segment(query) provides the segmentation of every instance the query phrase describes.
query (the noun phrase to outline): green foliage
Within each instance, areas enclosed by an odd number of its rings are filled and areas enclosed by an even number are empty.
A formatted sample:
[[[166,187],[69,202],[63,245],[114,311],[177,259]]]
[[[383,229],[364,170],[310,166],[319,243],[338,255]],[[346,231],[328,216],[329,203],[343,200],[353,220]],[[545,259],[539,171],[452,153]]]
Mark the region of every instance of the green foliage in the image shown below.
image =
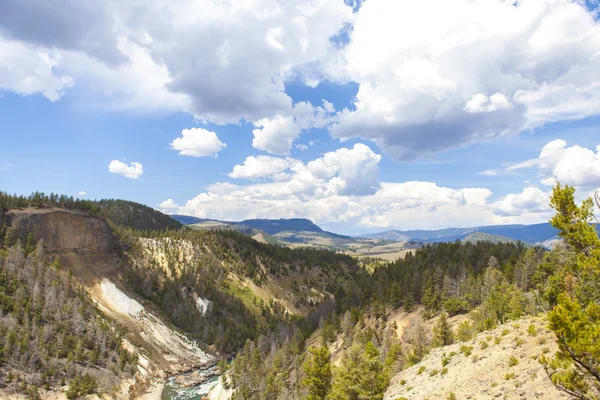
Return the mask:
[[[362,399],[383,399],[383,396],[389,384],[389,373],[381,362],[379,352],[372,342],[368,342],[363,350],[360,346],[356,345],[351,347],[343,359],[341,366],[335,369],[332,390],[329,398],[333,400]]]
[[[304,399],[311,400],[325,400],[331,389],[331,382],[332,374],[330,362],[330,354],[326,345],[318,348],[311,348],[309,357],[304,363],[303,368],[306,375],[303,381],[303,385],[309,393]]]
[[[470,356],[472,352],[473,348],[473,346],[461,345],[460,350],[461,353],[466,357]]]
[[[424,366],[420,366],[417,372],[417,375],[421,375],[426,369],[426,367]]]
[[[458,341],[463,342],[470,340],[473,338],[476,332],[475,328],[472,322],[466,320],[459,324],[459,325],[457,329],[456,337]]]
[[[84,375],[80,375],[76,377],[72,380],[66,393],[66,397],[70,400],[78,398],[80,396],[84,396],[89,394],[93,394],[97,387],[96,379],[87,374]]]
[[[508,366],[511,367],[515,366],[519,364],[519,360],[516,357],[512,356],[511,356],[508,362]]]
[[[551,199],[551,205],[557,212],[550,222],[561,231],[559,235],[564,238],[570,250],[575,253],[576,261],[564,274],[564,292],[558,296],[556,305],[549,315],[549,327],[555,332],[559,346],[559,350],[553,359],[543,356],[541,360],[553,382],[558,388],[576,397],[583,399],[593,399],[600,398],[600,306],[598,302],[600,287],[600,239],[591,222],[593,218],[593,201],[589,199],[584,200],[580,207],[575,204],[573,187],[556,184]]]
[[[451,298],[444,301],[443,306],[444,310],[451,316],[467,313],[471,308],[469,302],[464,299],[460,298]]]
[[[444,311],[439,317],[437,322],[433,329],[434,336],[433,339],[433,343],[434,347],[440,347],[449,345],[454,342],[454,335],[450,326],[447,320],[447,315]]]
[[[73,390],[93,390],[92,380],[78,376],[82,365],[100,367],[122,377],[131,376],[136,370],[137,359],[121,346],[123,333],[100,313],[83,288],[79,287],[67,274],[52,267],[40,242],[27,256],[18,242],[14,247],[0,252],[0,336],[0,366],[7,366],[21,372],[30,385],[41,388],[60,384],[73,378]]]
[[[534,324],[530,324],[528,328],[528,332],[529,336],[536,337],[538,333],[535,325]]]

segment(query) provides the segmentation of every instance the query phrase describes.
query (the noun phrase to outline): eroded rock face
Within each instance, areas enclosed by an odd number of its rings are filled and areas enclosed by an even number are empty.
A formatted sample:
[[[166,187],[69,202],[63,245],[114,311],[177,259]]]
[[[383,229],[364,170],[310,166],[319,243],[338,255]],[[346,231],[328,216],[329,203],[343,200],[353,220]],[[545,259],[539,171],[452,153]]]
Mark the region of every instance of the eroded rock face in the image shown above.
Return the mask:
[[[19,238],[25,240],[30,231],[36,241],[43,240],[49,252],[54,253],[105,253],[114,251],[119,245],[107,222],[100,218],[93,217],[84,212],[52,208],[50,209],[34,209],[12,210],[6,212],[5,218],[8,225],[14,227]],[[0,226],[3,218],[0,214]]]

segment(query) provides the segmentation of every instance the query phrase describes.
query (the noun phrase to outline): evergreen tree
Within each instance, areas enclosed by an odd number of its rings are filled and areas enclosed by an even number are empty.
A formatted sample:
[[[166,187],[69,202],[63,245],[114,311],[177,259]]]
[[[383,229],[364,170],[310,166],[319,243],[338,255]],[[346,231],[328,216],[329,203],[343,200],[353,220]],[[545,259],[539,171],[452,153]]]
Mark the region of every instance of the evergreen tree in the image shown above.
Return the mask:
[[[454,335],[450,326],[447,320],[447,315],[444,311],[438,319],[436,324],[433,329],[434,336],[433,339],[433,345],[436,347],[440,347],[449,345],[454,342]]]
[[[389,374],[380,359],[380,354],[372,342],[368,342],[363,350],[359,345],[355,345],[350,348],[342,361],[342,364],[335,370],[332,388],[329,399],[334,400],[365,400],[369,399],[376,400],[383,399],[383,396],[389,384]]]
[[[570,249],[576,253],[576,263],[565,274],[565,290],[558,298],[557,304],[549,314],[549,325],[556,335],[560,349],[552,359],[544,357],[542,361],[553,383],[560,389],[579,399],[600,399],[600,309],[598,293],[600,293],[600,239],[592,223],[593,217],[593,203],[591,199],[584,200],[581,206],[577,206],[574,199],[575,189],[567,185],[563,188],[559,183],[553,190],[550,204],[558,212],[549,222],[560,231],[559,235],[564,238]]]
[[[311,400],[324,400],[330,392],[332,375],[330,361],[330,353],[327,346],[324,345],[318,348],[311,348],[309,357],[305,362],[303,366],[306,376],[302,383],[309,393],[304,399]]]

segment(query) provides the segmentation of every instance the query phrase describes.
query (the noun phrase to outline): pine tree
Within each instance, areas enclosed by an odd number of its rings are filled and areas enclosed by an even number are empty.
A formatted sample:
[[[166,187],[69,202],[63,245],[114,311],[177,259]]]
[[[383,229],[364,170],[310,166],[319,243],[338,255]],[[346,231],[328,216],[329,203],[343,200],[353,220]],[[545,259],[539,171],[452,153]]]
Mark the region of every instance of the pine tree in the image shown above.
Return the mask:
[[[331,379],[332,375],[330,361],[330,353],[326,345],[324,345],[318,348],[311,348],[309,357],[305,362],[303,366],[306,376],[302,383],[304,387],[308,390],[308,394],[304,399],[311,400],[322,400],[326,398],[330,391],[331,387]]]
[[[383,396],[389,384],[389,373],[381,361],[379,352],[372,342],[368,342],[363,350],[359,345],[355,345],[350,348],[342,361],[342,364],[335,370],[333,383],[329,399],[334,400],[356,400],[369,399],[378,400],[383,399]]]
[[[447,315],[444,311],[438,319],[436,324],[433,329],[434,336],[433,341],[433,345],[436,347],[440,347],[449,345],[454,342],[454,335],[450,326],[447,320]]]
[[[545,357],[541,360],[553,383],[560,389],[579,399],[600,399],[600,306],[598,302],[598,293],[600,289],[600,240],[594,226],[590,224],[593,218],[593,200],[587,199],[579,207],[575,204],[574,197],[575,189],[567,185],[563,189],[559,183],[553,190],[551,205],[558,213],[549,222],[560,231],[559,235],[564,238],[570,249],[576,253],[576,264],[565,275],[565,291],[558,298],[557,306],[549,313],[549,325],[556,335],[558,341],[559,349],[554,358],[550,359]]]

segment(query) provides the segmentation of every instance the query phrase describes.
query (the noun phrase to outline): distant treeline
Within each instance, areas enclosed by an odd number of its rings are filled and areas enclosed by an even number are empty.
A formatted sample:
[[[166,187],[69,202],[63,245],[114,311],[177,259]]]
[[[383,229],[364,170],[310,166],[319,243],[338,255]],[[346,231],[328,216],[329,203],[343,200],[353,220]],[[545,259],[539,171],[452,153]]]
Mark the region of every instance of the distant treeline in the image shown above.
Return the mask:
[[[18,195],[12,195],[0,191],[0,210],[17,209],[31,207],[37,208],[52,207],[87,211],[94,215],[107,219],[118,225],[140,230],[153,230],[180,229],[183,225],[169,216],[145,205],[130,201],[110,199],[94,200],[87,200],[51,193],[35,192],[28,196]]]

